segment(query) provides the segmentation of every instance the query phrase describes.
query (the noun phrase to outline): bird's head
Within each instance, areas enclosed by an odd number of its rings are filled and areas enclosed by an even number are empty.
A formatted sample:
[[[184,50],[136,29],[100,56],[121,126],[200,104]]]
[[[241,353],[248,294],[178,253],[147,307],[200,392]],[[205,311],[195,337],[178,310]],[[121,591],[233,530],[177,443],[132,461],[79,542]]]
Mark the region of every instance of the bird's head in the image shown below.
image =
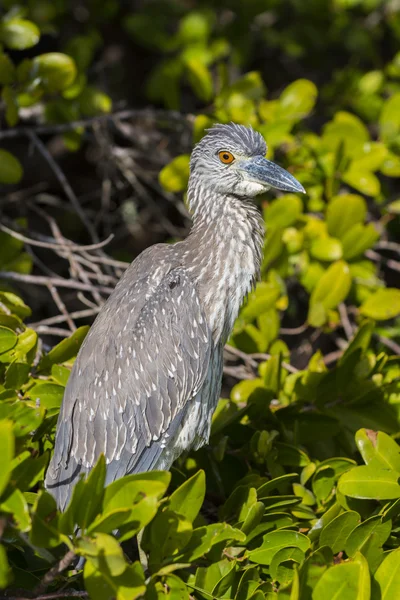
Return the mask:
[[[274,188],[289,192],[305,192],[303,186],[287,171],[273,162],[265,158],[267,147],[264,139],[261,134],[249,127],[232,123],[224,125],[218,124],[213,126],[195,147],[192,154],[190,164],[191,174],[204,185],[224,194],[235,194],[236,196],[253,197]]]

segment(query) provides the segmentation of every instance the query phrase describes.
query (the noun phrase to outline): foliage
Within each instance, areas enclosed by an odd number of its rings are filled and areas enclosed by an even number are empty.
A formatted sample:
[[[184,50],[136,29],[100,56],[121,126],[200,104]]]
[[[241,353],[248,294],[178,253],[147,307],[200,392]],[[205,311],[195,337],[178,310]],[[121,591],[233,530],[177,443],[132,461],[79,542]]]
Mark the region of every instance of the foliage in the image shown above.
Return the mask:
[[[54,347],[28,323],[36,297],[5,283],[0,283],[0,590],[36,597],[44,591],[71,594],[85,589],[93,599],[178,598],[253,600],[326,600],[334,591],[346,600],[387,600],[400,596],[400,446],[400,365],[398,351],[400,296],[396,280],[400,265],[381,251],[399,251],[400,102],[399,9],[380,0],[232,1],[217,7],[205,0],[194,9],[187,2],[142,3],[139,11],[124,10],[118,2],[90,0],[86,26],[61,36],[62,23],[73,18],[68,1],[30,1],[22,8],[12,0],[5,0],[0,17],[0,78],[6,133],[20,127],[44,126],[73,123],[62,139],[69,151],[91,142],[85,135],[85,121],[112,111],[112,101],[91,69],[110,23],[151,59],[152,68],[146,84],[147,99],[168,109],[192,111],[195,142],[214,121],[252,124],[268,141],[268,156],[285,165],[305,187],[307,195],[283,194],[259,199],[267,230],[261,280],[241,311],[228,346],[251,369],[235,385],[226,377],[223,394],[213,418],[210,445],[180,459],[171,471],[131,475],[104,487],[106,465],[102,457],[87,479],[78,484],[67,510],[61,515],[42,481],[53,448],[56,419],[73,362],[89,327],[84,325]],[[34,259],[21,240],[2,231],[0,235],[0,273],[31,274]],[[169,195],[185,192],[189,173],[188,147],[160,171],[159,183]],[[12,186],[20,181],[27,167],[14,147],[0,149],[0,183]],[[136,538],[140,531],[146,566],[136,552]],[[13,223],[23,230],[27,223],[23,211]],[[294,77],[287,77],[286,64],[296,65]],[[86,559],[74,569],[74,556]],[[48,36],[56,40],[48,50]]]

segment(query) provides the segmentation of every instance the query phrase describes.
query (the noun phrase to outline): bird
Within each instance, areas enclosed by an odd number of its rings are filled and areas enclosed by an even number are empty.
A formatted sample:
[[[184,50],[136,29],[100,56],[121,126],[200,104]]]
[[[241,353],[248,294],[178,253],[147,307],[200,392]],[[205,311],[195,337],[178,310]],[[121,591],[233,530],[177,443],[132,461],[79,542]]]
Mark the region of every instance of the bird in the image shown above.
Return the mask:
[[[125,475],[153,470],[169,470],[174,462],[183,452],[199,448],[208,442],[212,416],[220,396],[223,371],[223,348],[231,333],[241,305],[260,277],[264,234],[263,220],[253,198],[273,188],[288,192],[305,192],[304,188],[289,172],[266,158],[267,146],[263,136],[253,128],[233,123],[213,125],[194,147],[190,159],[187,200],[193,224],[187,237],[176,243],[156,244],[143,251],[128,267],[98,314],[79,351],[67,383],[56,427],[55,448],[46,474],[45,487],[53,495],[60,510],[65,510],[75,485],[82,475],[88,474],[103,453],[106,463],[106,485]]]

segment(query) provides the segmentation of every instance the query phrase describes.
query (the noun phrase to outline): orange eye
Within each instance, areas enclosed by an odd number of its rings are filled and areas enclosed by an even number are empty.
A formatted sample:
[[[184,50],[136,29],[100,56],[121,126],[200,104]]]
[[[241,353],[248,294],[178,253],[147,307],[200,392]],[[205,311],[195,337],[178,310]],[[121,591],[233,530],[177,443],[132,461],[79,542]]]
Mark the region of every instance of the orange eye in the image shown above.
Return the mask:
[[[220,151],[218,154],[219,158],[223,164],[231,164],[235,159],[232,153],[231,153],[227,151]]]

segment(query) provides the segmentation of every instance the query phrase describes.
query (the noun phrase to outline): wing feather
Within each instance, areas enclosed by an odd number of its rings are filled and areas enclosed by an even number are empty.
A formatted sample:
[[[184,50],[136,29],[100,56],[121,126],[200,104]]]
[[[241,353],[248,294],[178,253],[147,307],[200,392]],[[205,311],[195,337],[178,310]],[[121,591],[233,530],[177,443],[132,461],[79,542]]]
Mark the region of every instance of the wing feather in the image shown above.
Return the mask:
[[[167,269],[157,269],[158,278],[155,282],[149,274],[140,277],[127,287],[121,281],[92,327],[75,362],[66,390],[58,422],[54,454],[46,478],[46,486],[55,497],[60,507],[64,508],[80,472],[89,472],[102,452],[105,456],[108,466],[108,481],[139,470],[147,470],[153,467],[163,448],[162,439],[166,432],[170,435],[177,430],[184,416],[186,404],[197,394],[206,377],[213,345],[211,333],[201,307],[195,286],[183,267],[178,265]]]

